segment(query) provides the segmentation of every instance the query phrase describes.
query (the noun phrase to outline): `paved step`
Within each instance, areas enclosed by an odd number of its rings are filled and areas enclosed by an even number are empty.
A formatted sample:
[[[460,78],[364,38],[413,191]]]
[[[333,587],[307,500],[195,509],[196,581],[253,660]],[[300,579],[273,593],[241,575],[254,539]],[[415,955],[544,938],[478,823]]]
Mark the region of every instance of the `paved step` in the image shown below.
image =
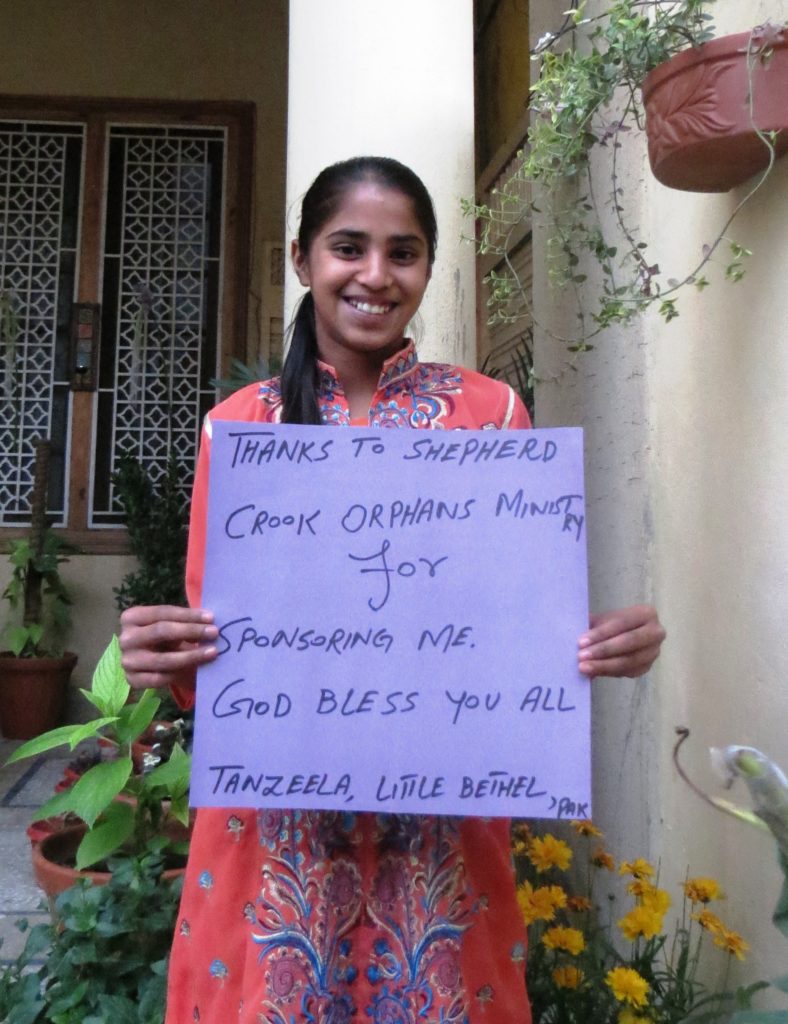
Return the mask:
[[[26,830],[38,810],[54,792],[55,785],[62,777],[65,766],[73,756],[67,751],[59,751],[6,767],[4,763],[21,741],[0,740],[0,844],[0,965],[16,958],[23,946],[25,939],[16,926],[16,922],[24,918],[32,925],[49,917],[41,892],[33,879],[30,855],[30,844]]]

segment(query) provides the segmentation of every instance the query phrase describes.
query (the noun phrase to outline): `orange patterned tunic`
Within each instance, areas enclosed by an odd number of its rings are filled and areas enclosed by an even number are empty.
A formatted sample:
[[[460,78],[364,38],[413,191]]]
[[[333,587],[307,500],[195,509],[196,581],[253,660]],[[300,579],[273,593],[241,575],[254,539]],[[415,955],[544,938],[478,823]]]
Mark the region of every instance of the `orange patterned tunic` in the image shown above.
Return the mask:
[[[166,1024],[531,1024],[524,975],[526,933],[515,899],[508,820],[304,811],[204,809],[198,812],[170,965]],[[508,386],[462,368],[419,362],[411,344],[386,362],[365,423],[372,426],[429,429],[497,429],[530,427],[526,409]],[[195,482],[186,583],[191,603],[199,604],[203,570],[211,419],[276,422],[282,411],[277,379],[243,389],[213,410],[206,423]],[[347,403],[333,368],[320,363],[320,405],[324,423],[350,425]]]

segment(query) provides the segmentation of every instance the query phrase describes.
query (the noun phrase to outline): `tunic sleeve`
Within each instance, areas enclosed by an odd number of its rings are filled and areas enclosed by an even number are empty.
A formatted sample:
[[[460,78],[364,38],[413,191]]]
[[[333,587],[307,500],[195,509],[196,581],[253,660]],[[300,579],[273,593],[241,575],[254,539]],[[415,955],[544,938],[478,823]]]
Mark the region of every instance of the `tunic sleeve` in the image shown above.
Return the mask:
[[[507,385],[507,403],[501,421],[501,429],[530,429],[532,425],[527,409],[521,399],[511,387]]]

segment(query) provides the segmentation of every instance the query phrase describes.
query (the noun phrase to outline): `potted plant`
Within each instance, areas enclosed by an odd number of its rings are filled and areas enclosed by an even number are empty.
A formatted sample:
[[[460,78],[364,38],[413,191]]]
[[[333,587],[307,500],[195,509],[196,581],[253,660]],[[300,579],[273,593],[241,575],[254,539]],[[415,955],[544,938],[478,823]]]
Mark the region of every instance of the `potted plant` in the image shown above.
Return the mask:
[[[144,690],[137,702],[129,703],[130,688],[121,665],[119,644],[115,636],[100,660],[93,676],[91,691],[82,691],[100,715],[89,723],[63,726],[27,742],[12,754],[8,764],[66,745],[73,750],[85,740],[104,737],[116,748],[117,756],[92,766],[70,787],[54,795],[39,812],[40,819],[61,815],[78,822],[75,828],[60,830],[34,846],[33,861],[37,879],[46,891],[57,893],[75,882],[83,869],[107,870],[107,860],[117,855],[140,856],[153,844],[180,859],[176,869],[183,866],[189,831],[188,796],[190,757],[175,743],[167,761],[138,776],[134,773],[132,746],[154,721],[160,702],[154,690]],[[107,881],[93,874],[93,881]]]
[[[154,480],[150,472],[139,460],[128,454],[122,454],[112,480],[114,490],[122,506],[132,552],[138,561],[138,569],[126,575],[115,592],[117,607],[121,611],[133,605],[185,604],[184,577],[187,539],[188,503],[184,496],[181,465],[172,451],[168,458],[166,470],[159,480]]]
[[[2,595],[9,603],[12,613],[3,634],[2,646],[8,649],[0,654],[0,726],[6,739],[27,739],[58,724],[62,718],[70,676],[78,656],[64,650],[64,639],[70,624],[70,596],[60,576],[59,567],[66,559],[65,552],[72,550],[46,523],[46,498],[49,455],[49,441],[38,441],[36,448],[36,459],[31,505],[31,526],[27,537],[11,544],[10,560],[13,567],[12,577]]]
[[[489,205],[466,204],[466,212],[476,218],[479,251],[506,257],[510,232],[535,212],[544,216],[547,230],[546,250],[550,283],[575,293],[580,329],[564,340],[571,351],[589,350],[591,339],[612,324],[626,324],[653,304],[666,322],[678,316],[677,294],[685,285],[701,289],[709,283],[705,273],[725,241],[730,247],[724,276],[733,282],[742,278],[747,250],[726,236],[732,219],[758,188],[786,143],[771,132],[782,125],[764,101],[774,95],[781,118],[785,118],[784,46],[780,27],[763,26],[746,35],[712,43],[711,0],[615,0],[587,17],[584,1],[565,13],[563,23],[541,37],[531,52],[539,70],[531,91],[532,123],[512,177],[496,190]],[[687,65],[690,82],[704,56],[735,49],[745,85],[737,127],[726,130],[726,149],[758,149],[764,174],[743,197],[715,238],[703,246],[691,271],[673,279],[650,256],[628,204],[618,157],[628,137],[649,128],[654,138],[651,148],[659,178],[677,184],[678,151],[693,156],[693,141],[667,147],[682,121],[697,130],[714,125],[719,72],[715,70],[702,90],[703,105],[691,107],[678,83],[681,69]],[[529,298],[508,262],[505,270],[489,274],[491,321],[510,320],[513,295]],[[580,260],[588,255],[598,265],[598,274],[587,276]],[[604,226],[603,210],[613,211],[613,227]],[[720,187],[719,177],[703,188]]]
[[[774,159],[788,151],[788,106],[784,100],[788,89],[788,37],[783,26],[766,23],[748,32],[718,38],[681,52],[647,73],[642,87],[650,165],[656,178],[666,186],[690,191],[726,192],[769,166]]]
[[[162,878],[163,858],[155,849],[138,857],[122,859],[106,886],[96,887],[83,881],[57,897],[55,921],[28,928],[26,920],[19,923],[27,936],[23,953],[0,969],[0,1019],[11,1024],[40,1024],[57,1021],[70,1024],[113,1021],[140,1024],[163,1024],[168,956],[177,913],[180,887],[178,880],[169,883]]]
[[[129,453],[122,454],[112,480],[115,494],[121,504],[132,553],[137,560],[137,568],[124,576],[119,587],[113,589],[119,612],[134,605],[186,604],[184,581],[188,528],[189,506],[184,487],[184,470],[175,453],[170,451],[164,473],[156,481],[149,468]],[[194,716],[193,708],[184,712],[167,692],[162,696],[159,715],[162,725],[178,723],[178,736],[189,750]],[[139,738],[142,745],[157,740],[153,733],[158,723],[152,723],[150,735]]]

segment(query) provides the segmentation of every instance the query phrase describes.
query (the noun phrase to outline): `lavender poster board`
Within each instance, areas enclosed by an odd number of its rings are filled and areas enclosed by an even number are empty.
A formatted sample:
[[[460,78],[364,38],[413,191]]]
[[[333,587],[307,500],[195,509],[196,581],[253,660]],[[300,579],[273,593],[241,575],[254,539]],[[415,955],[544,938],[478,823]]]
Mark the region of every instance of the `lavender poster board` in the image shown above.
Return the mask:
[[[485,816],[578,817],[590,815],[590,687],[577,670],[577,638],[588,622],[582,436],[580,429],[430,432],[217,422],[213,424],[208,530],[203,605],[213,610],[220,633],[218,658],[199,672],[191,795],[194,806],[336,809]]]

